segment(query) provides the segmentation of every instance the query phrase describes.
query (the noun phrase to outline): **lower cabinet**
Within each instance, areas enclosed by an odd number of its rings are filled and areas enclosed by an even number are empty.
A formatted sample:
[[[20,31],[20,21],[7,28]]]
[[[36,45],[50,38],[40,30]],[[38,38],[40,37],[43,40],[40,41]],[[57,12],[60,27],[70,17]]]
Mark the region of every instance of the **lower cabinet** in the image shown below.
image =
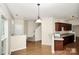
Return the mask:
[[[63,40],[54,40],[54,44],[55,42],[54,46],[55,50],[63,50],[64,48],[63,44]]]
[[[54,40],[54,49],[57,50],[64,50],[64,46],[70,43],[73,43],[74,41],[74,35],[69,35],[71,36],[62,37],[65,39],[63,40]]]
[[[74,35],[70,35],[72,36],[62,37],[64,38],[63,45],[70,44],[68,43],[73,43],[74,41]]]

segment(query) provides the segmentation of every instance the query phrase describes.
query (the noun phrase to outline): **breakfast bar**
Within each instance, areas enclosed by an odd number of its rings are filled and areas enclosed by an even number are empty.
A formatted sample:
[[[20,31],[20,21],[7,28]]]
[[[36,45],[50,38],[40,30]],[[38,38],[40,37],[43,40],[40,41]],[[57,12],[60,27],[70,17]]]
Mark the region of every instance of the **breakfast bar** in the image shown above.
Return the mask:
[[[60,34],[60,37],[57,37],[55,36],[54,44],[55,42],[54,46],[55,50],[63,50],[65,45],[69,44],[74,42],[74,34],[72,33],[63,33],[65,34]]]

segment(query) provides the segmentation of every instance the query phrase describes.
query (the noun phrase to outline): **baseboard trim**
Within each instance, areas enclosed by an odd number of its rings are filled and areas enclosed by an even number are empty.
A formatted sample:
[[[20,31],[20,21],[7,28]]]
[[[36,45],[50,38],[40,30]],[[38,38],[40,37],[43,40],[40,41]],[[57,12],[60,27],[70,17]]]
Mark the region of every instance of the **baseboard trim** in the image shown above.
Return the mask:
[[[38,41],[26,41],[29,42],[43,42],[40,40]]]
[[[14,52],[22,50],[22,49],[26,49],[28,47],[23,47],[25,48],[21,48],[14,50],[12,50],[11,53]]]

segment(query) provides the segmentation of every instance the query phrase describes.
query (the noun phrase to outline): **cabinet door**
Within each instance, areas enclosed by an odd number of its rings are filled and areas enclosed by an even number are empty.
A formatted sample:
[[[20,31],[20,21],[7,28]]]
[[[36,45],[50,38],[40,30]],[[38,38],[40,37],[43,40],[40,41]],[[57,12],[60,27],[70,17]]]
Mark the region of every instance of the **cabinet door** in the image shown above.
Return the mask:
[[[55,23],[55,31],[61,31],[62,29],[61,30],[62,24],[60,23]]]
[[[71,24],[64,24],[64,30],[66,31],[70,31],[72,29]]]
[[[55,50],[63,50],[64,49],[63,45],[63,41],[57,40],[54,41],[54,46]]]
[[[72,36],[63,37],[64,39],[64,45],[74,42],[74,35],[70,35]]]
[[[64,22],[62,25],[62,26],[64,29],[65,32],[67,30],[67,26]]]
[[[64,39],[64,43],[63,41],[64,45],[67,45],[69,43],[69,39],[70,39],[68,35],[67,37],[63,37]]]
[[[70,24],[62,23],[56,22],[55,25],[55,31],[62,31],[62,26],[64,29],[64,31],[68,31],[72,30],[72,25]]]
[[[73,25],[69,24],[69,29],[67,30],[72,30],[72,26]]]

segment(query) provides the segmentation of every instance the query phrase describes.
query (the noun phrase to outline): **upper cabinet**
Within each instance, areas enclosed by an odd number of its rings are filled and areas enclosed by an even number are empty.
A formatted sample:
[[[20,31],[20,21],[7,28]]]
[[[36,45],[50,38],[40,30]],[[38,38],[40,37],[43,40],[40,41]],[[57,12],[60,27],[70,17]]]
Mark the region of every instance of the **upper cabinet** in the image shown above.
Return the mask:
[[[72,30],[72,25],[70,24],[65,24],[64,29],[64,31],[68,31]]]
[[[72,25],[70,24],[57,22],[55,24],[55,31],[62,31],[62,27],[64,31],[68,31],[72,30]]]
[[[55,31],[61,31],[62,30],[61,26],[62,28],[62,23],[55,23]]]

